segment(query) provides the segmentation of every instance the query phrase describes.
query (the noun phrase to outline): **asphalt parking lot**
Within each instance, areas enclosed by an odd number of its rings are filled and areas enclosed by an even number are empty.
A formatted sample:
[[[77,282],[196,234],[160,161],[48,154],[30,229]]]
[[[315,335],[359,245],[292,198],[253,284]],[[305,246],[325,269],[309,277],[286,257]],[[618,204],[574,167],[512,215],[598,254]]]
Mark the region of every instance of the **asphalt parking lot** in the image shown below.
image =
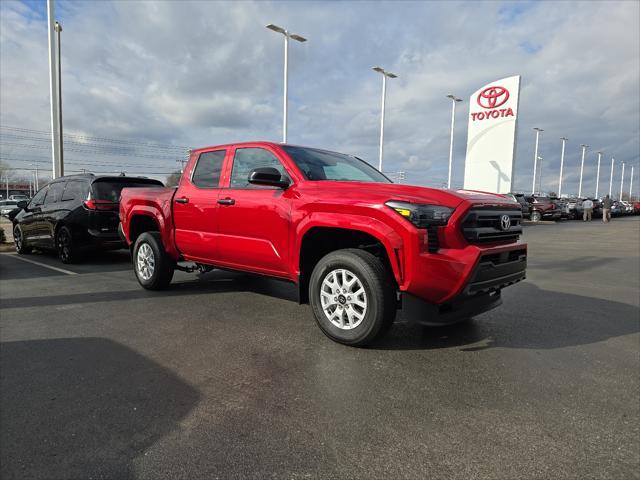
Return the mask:
[[[0,476],[4,479],[35,479],[392,478],[500,479],[601,478],[640,478],[640,217],[616,219],[611,224],[574,222],[528,226],[524,234],[530,250],[528,280],[504,291],[504,306],[463,325],[433,329],[398,322],[387,337],[366,350],[331,343],[316,326],[308,307],[296,304],[295,289],[286,283],[216,271],[201,278],[177,272],[171,290],[159,293],[143,291],[134,279],[125,250],[92,257],[83,265],[64,266],[50,255],[34,254],[24,258],[44,265],[27,262],[11,254],[0,254],[1,390]]]

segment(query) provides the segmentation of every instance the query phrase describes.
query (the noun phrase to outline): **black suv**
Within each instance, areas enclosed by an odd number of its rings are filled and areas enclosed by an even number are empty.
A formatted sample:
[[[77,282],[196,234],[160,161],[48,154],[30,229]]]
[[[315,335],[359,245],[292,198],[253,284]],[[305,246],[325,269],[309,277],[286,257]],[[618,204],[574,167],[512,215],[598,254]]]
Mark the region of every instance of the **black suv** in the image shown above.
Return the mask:
[[[115,249],[124,247],[118,233],[120,192],[124,188],[163,186],[162,182],[152,179],[137,177],[115,176],[98,176],[91,174],[84,174],[61,177],[54,180],[38,191],[30,202],[20,201],[18,205],[22,210],[13,218],[13,232],[17,254],[27,254],[34,248],[56,251],[62,263],[72,263],[83,250],[90,248]]]

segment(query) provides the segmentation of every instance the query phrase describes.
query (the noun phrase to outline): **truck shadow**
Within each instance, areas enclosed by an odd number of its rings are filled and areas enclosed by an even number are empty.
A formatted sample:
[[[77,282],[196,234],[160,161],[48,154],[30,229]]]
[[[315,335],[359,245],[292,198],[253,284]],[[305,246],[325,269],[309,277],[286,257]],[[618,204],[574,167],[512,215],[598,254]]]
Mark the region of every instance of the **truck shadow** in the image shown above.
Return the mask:
[[[6,342],[1,345],[1,430],[0,477],[5,478],[108,478],[127,479],[135,476],[132,463],[136,457],[177,427],[179,422],[193,409],[200,399],[199,392],[165,368],[118,343],[102,338],[62,338],[45,340]]]
[[[201,295],[226,292],[249,292],[278,298],[297,303],[298,299],[297,287],[293,283],[247,274],[216,270],[209,273],[201,275],[195,280],[173,282],[167,290],[155,291],[148,291],[137,285],[134,289],[124,290],[39,296],[12,298],[3,298],[0,304],[0,309],[38,307],[67,305],[83,303],[122,301],[160,297],[166,297],[192,295]]]
[[[531,283],[523,283],[504,292],[504,304],[497,309],[460,324],[441,327],[427,327],[406,323],[396,323],[387,335],[376,342],[369,348],[387,350],[407,350],[453,348],[460,347],[464,351],[477,351],[492,348],[537,349],[551,349],[590,344],[640,332],[640,307],[607,300],[540,289]]]

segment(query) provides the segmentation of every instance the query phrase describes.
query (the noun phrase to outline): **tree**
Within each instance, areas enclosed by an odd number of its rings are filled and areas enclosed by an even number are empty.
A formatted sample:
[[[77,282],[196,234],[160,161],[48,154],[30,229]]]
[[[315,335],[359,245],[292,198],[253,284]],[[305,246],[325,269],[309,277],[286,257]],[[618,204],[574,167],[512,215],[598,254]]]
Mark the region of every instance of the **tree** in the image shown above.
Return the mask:
[[[179,171],[175,171],[168,176],[165,182],[166,186],[169,187],[175,187],[178,185],[182,175],[183,174]]]

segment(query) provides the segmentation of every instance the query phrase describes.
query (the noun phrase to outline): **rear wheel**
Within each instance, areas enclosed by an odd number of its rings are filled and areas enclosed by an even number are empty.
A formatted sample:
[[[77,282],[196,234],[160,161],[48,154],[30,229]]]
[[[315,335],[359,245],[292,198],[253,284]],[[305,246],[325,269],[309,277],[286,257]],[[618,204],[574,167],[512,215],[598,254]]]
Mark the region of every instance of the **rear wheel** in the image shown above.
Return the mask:
[[[67,227],[63,226],[57,230],[55,242],[57,254],[62,263],[66,264],[73,263],[77,258],[77,254],[75,246],[74,247],[71,231]]]
[[[24,237],[21,229],[20,225],[15,225],[13,232],[14,242],[17,254],[26,254],[31,253],[32,250],[30,246],[25,245]]]
[[[542,220],[542,216],[540,212],[538,211],[533,211],[531,214],[531,221],[536,222],[538,222]]]
[[[140,285],[146,289],[153,290],[158,290],[166,288],[170,283],[174,273],[175,263],[168,255],[165,250],[158,232],[145,232],[138,237],[135,243],[133,254],[134,271]]]
[[[325,335],[337,342],[353,346],[362,346],[371,342],[377,337],[385,333],[392,326],[396,313],[395,290],[391,276],[380,259],[369,252],[357,249],[345,249],[330,253],[321,259],[314,269],[310,279],[309,294],[310,301],[316,321]]]

